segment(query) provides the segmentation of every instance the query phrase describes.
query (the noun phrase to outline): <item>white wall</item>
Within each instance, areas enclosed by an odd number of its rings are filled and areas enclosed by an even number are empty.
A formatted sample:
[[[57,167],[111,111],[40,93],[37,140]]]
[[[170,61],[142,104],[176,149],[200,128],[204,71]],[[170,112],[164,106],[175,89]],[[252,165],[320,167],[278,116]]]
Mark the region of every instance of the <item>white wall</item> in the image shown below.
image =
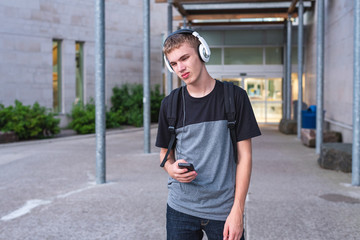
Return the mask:
[[[345,142],[352,142],[352,132],[349,128],[352,124],[352,104],[353,92],[352,93],[353,80],[353,1],[333,0],[325,1],[325,27],[324,66],[324,101],[325,119],[330,120],[329,126],[331,130],[341,131]],[[307,36],[305,39],[306,48],[305,59],[305,66],[306,78],[305,82],[306,94],[304,97],[305,102],[311,105],[316,105],[316,22],[317,18],[315,11],[311,13],[307,13],[306,21],[307,27]]]

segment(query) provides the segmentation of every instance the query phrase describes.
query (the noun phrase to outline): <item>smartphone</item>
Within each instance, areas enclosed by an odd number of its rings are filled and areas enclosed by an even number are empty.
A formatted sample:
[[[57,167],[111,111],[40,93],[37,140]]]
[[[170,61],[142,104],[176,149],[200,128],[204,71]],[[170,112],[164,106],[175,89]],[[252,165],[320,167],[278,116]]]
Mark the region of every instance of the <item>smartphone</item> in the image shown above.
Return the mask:
[[[189,163],[178,163],[178,166],[181,168],[187,168],[189,172],[190,171],[195,171],[193,164]]]

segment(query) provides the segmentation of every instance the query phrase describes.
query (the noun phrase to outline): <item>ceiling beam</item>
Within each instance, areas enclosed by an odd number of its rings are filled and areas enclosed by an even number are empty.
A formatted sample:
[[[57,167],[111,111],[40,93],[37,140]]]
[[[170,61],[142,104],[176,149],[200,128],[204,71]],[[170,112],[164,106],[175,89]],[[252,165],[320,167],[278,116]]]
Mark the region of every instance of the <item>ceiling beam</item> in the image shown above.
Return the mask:
[[[275,25],[284,24],[284,21],[276,21],[272,22],[191,22],[191,26],[240,26],[257,25]],[[178,27],[182,27],[184,23],[180,22]]]
[[[252,13],[232,14],[211,14],[191,15],[187,15],[186,17],[188,21],[199,20],[223,19],[233,19],[254,18],[288,18],[288,13],[286,12],[280,12],[278,13]],[[177,20],[182,20],[184,19],[180,16],[176,16],[175,15],[174,20],[179,21]]]
[[[182,4],[178,3],[173,3],[173,5],[176,9],[177,7],[178,12],[183,16],[184,16],[188,15],[185,9],[184,9]]]
[[[297,0],[293,0],[288,10],[288,14],[291,14],[295,11],[297,2],[299,1]]]
[[[182,4],[189,3],[252,3],[269,2],[289,2],[292,0],[224,0],[220,2],[218,1],[220,0],[173,0],[174,3],[178,3]],[[169,1],[167,0],[155,0],[155,3],[166,3]]]

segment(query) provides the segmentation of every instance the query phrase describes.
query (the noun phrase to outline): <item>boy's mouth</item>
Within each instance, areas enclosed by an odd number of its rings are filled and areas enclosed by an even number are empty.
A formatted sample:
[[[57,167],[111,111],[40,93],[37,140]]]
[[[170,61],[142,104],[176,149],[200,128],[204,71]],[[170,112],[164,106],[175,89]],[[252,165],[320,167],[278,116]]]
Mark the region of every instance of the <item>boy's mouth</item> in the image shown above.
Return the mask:
[[[185,79],[188,78],[190,73],[188,72],[181,75],[181,77]]]

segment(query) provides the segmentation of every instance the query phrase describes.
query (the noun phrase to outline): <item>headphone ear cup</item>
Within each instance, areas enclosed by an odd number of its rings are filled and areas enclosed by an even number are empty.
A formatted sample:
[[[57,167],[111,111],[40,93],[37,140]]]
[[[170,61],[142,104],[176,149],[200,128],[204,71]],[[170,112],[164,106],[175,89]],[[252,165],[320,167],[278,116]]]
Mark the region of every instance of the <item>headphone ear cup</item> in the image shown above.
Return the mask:
[[[198,49],[199,53],[199,55],[202,61],[204,62],[208,62],[210,58],[210,53],[209,55],[206,49],[203,44],[200,44]]]
[[[166,66],[171,73],[174,73],[174,71],[170,64],[165,55],[164,56],[164,61]]]
[[[208,62],[210,59],[211,52],[209,47],[206,41],[196,32],[194,32],[193,35],[197,37],[201,44],[200,44],[198,49],[200,57],[204,62]]]

